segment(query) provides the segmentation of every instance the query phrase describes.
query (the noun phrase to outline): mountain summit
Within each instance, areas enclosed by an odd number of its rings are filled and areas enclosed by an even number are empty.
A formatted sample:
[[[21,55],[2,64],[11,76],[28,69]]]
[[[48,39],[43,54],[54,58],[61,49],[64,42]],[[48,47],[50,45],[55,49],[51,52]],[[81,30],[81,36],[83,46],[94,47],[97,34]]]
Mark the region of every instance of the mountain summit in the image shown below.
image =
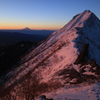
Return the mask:
[[[8,87],[14,84],[22,84],[20,85],[16,85],[15,88],[19,88],[18,92],[20,90],[20,86],[24,87],[24,81],[29,82],[27,85],[34,83],[33,79],[34,80],[38,80],[38,88],[39,86],[43,87],[45,83],[45,86],[46,90],[42,89],[45,91],[44,92],[53,90],[51,89],[53,88],[54,89],[58,88],[62,86],[69,86],[75,84],[80,84],[84,82],[89,83],[94,82],[98,80],[99,82],[100,74],[100,55],[100,21],[96,16],[95,14],[88,10],[85,10],[85,11],[73,17],[71,21],[58,31],[54,32],[41,44],[39,46],[23,57],[19,63],[19,66],[11,72],[6,75],[9,77],[9,81],[5,82],[5,86]],[[36,89],[39,95],[42,90],[41,88],[38,92],[38,89]],[[19,83],[15,83],[18,82],[19,80]]]
[[[75,15],[69,23],[65,25],[66,26],[61,29],[64,29],[69,30],[76,27],[83,27],[89,25],[87,26],[92,26],[94,24],[99,24],[98,21],[99,23],[99,19],[95,16],[94,12],[93,14],[90,10],[85,10],[85,11],[79,14]]]

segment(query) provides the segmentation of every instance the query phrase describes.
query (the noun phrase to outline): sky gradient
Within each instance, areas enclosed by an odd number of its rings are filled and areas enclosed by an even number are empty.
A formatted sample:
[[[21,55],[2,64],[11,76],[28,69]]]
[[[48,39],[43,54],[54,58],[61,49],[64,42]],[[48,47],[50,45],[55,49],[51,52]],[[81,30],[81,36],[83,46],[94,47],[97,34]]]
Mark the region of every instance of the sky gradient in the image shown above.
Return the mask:
[[[89,10],[95,13],[100,20],[100,0],[0,0],[0,29],[22,29],[26,27],[28,27],[32,29],[37,29],[42,30],[40,29],[53,30],[57,30],[61,28],[71,20],[73,16],[84,11],[85,10]]]

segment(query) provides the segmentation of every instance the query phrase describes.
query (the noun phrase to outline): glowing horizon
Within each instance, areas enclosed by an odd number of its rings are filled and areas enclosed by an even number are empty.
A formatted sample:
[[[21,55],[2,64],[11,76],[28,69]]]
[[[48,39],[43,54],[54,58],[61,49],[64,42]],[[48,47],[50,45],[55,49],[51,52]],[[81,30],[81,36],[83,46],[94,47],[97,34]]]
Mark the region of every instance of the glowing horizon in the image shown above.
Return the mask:
[[[93,1],[95,0],[88,0],[88,3],[87,0],[68,0],[27,0],[29,1],[25,0],[1,0],[0,3],[0,30],[2,29],[6,30],[7,29],[22,29],[26,27],[29,27],[30,29],[37,30],[58,30],[60,29],[69,22],[72,18],[74,16],[79,13],[83,12],[85,10],[89,10],[93,12],[97,15],[98,18],[100,18],[100,14],[98,9],[100,9],[100,2],[99,0]],[[96,5],[95,6],[95,7],[92,6]]]
[[[34,30],[57,30],[63,27],[64,26],[63,23],[58,23],[56,22],[57,23],[52,22],[54,23],[51,22],[51,23],[44,22],[46,21],[39,23],[39,21],[37,22],[33,22],[35,23],[31,22],[26,21],[28,22],[25,21],[16,22],[18,21],[12,21],[8,20],[10,21],[5,22],[7,21],[3,22],[3,20],[0,24],[2,24],[0,27],[0,29],[6,29],[4,30],[9,29],[22,29],[26,27],[27,27]],[[66,23],[68,22],[64,23],[64,24],[68,24]]]
[[[1,26],[0,30],[18,30],[23,29],[27,27],[30,29],[33,30],[58,30],[62,28],[62,27],[57,28],[59,27],[56,28],[54,27],[44,27],[38,28],[40,27],[34,27],[34,28],[29,26],[29,28],[28,26],[22,27],[24,26],[20,27],[10,27],[12,26],[8,27],[10,26],[4,27],[6,26],[2,27]]]

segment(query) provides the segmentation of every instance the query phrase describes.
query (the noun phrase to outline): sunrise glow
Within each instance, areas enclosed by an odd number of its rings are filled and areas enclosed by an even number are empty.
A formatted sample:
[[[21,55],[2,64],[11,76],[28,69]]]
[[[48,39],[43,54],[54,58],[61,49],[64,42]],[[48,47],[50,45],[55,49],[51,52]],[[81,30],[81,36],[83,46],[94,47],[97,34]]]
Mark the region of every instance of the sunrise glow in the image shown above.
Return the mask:
[[[1,0],[0,3],[0,29],[21,29],[27,27],[29,27],[31,29],[35,29],[42,30],[40,29],[51,30],[57,30],[63,27],[74,15],[83,11],[87,9],[93,11],[100,19],[100,14],[98,9],[97,11],[97,7],[99,10],[99,3],[97,2],[100,2],[99,0],[93,1],[95,0],[93,0],[87,2],[87,0],[78,0],[76,3],[76,0],[42,0],[8,0]],[[90,4],[91,2],[91,6]]]

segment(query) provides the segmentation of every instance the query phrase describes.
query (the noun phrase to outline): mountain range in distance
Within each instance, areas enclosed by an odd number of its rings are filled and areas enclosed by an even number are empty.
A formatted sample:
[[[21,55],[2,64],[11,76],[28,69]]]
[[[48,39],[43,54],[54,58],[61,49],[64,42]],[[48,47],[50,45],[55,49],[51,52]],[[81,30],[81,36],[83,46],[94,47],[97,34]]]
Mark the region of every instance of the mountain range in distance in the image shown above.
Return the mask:
[[[17,29],[13,30],[0,30],[0,32],[17,32],[27,34],[38,34],[45,35],[49,35],[53,32],[57,30],[33,30],[27,27],[22,29],[19,29],[15,30]]]
[[[7,45],[15,43],[22,41],[28,41],[35,42],[39,42],[45,39],[53,32],[55,31],[51,30],[32,30],[27,27],[26,28],[19,30],[0,30],[0,45],[1,43],[0,47],[2,45],[9,44]]]

